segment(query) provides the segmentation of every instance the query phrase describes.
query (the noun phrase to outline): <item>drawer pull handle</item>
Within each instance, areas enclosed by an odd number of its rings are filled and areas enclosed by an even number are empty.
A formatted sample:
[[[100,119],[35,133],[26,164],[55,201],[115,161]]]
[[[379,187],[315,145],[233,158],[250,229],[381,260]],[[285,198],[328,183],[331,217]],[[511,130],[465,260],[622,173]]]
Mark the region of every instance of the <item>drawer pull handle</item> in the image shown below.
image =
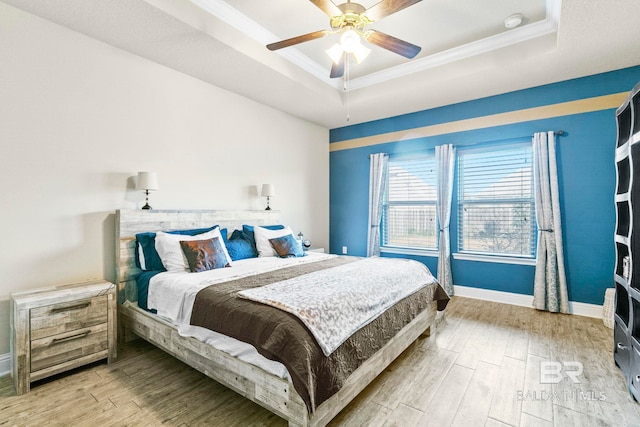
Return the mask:
[[[617,344],[617,348],[619,351],[623,351],[627,350],[628,347],[622,344],[623,343],[619,343]]]
[[[91,330],[87,330],[87,331],[73,335],[67,337],[59,338],[55,338],[52,340],[50,345],[53,345],[68,341],[74,340],[79,338],[83,338],[87,336],[91,333]]]
[[[50,313],[57,313],[66,311],[82,309],[90,306],[92,304],[89,302],[84,302],[86,303],[82,303],[70,306],[65,307],[53,308]]]

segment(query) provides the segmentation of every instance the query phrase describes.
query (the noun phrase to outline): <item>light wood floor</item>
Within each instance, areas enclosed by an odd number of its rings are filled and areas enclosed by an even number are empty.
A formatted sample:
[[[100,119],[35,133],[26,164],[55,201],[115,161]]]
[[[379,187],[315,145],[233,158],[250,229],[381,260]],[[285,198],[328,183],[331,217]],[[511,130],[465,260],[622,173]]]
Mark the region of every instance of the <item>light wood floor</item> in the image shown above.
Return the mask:
[[[435,336],[419,339],[329,425],[336,426],[506,426],[640,426],[640,406],[629,396],[622,376],[612,361],[612,331],[604,327],[601,320],[575,316],[555,315],[525,308],[455,297],[447,309],[446,319],[440,326]],[[121,348],[118,361],[112,365],[98,364],[36,385],[28,395],[16,397],[10,377],[0,378],[0,425],[82,425],[93,426],[122,425],[223,426],[237,425],[284,426],[286,422],[146,343],[139,341]],[[541,361],[579,361],[585,366],[578,385],[565,376],[560,384],[540,384],[540,365]]]

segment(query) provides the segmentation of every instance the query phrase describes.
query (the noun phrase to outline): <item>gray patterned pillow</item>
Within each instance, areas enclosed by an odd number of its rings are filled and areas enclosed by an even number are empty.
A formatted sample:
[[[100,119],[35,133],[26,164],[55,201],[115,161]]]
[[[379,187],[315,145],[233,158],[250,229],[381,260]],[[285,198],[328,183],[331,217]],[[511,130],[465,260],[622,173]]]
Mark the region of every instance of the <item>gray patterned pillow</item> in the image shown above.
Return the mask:
[[[282,237],[275,238],[269,239],[269,243],[271,244],[278,256],[282,258],[295,257],[301,257],[306,255],[300,243],[291,233]]]
[[[206,271],[219,268],[230,267],[218,236],[207,240],[181,241],[179,242],[187,260],[191,272],[197,272]]]

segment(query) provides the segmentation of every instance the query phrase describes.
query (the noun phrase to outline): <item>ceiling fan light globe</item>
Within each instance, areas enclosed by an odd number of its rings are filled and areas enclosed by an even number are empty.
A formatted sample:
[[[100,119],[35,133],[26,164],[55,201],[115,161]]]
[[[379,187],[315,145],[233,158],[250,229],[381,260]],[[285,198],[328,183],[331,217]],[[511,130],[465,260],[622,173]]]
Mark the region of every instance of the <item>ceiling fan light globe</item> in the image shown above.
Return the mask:
[[[338,65],[342,56],[344,52],[342,47],[340,44],[336,43],[330,48],[325,51],[326,53],[336,65]]]
[[[360,44],[360,37],[355,30],[349,30],[345,31],[342,35],[340,39],[340,43],[344,51],[348,53],[352,53]]]
[[[362,63],[368,56],[372,50],[359,43],[353,50],[353,54],[358,64]]]

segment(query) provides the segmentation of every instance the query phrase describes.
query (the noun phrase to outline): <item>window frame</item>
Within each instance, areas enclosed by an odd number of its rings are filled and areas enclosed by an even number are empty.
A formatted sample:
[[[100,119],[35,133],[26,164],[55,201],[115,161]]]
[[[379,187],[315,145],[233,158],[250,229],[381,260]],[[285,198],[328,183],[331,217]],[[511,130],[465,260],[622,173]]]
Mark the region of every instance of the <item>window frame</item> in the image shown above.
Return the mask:
[[[381,252],[403,254],[409,254],[427,256],[438,256],[439,230],[437,218],[437,187],[433,199],[411,200],[399,200],[389,201],[390,177],[389,169],[393,166],[394,161],[398,162],[415,160],[418,161],[427,161],[432,163],[432,172],[436,177],[437,182],[437,166],[435,156],[435,150],[425,150],[424,152],[407,154],[390,155],[385,173],[386,178],[383,201],[383,210],[381,220],[380,246]],[[418,206],[432,206],[434,214],[434,225],[435,247],[402,245],[392,244],[388,244],[388,231],[390,227],[387,222],[389,218],[389,208],[393,206],[405,207]]]
[[[482,147],[471,147],[458,150],[456,161],[456,172],[457,190],[455,195],[457,222],[457,252],[453,254],[454,259],[528,265],[535,265],[537,246],[537,227],[535,209],[535,198],[533,161],[533,148],[530,142],[512,142]],[[463,195],[465,182],[463,176],[464,171],[460,159],[465,155],[483,152],[497,152],[515,148],[519,146],[529,150],[527,154],[531,164],[530,197],[497,197],[493,199],[471,200],[464,200]],[[485,251],[463,248],[465,227],[463,210],[465,205],[486,204],[498,206],[508,204],[524,204],[530,204],[529,212],[530,224],[528,233],[530,237],[530,254]]]

